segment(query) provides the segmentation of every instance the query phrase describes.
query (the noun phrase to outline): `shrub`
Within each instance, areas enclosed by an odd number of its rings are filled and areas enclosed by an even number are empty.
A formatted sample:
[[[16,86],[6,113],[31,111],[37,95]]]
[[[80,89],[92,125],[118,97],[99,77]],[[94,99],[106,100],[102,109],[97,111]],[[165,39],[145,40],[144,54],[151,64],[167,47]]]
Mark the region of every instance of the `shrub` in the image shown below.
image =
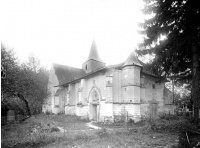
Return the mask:
[[[173,120],[178,120],[180,118],[176,115],[169,114],[163,113],[159,115],[159,119]]]
[[[74,140],[79,141],[86,141],[90,138],[86,135],[88,134],[82,133],[80,133],[76,136],[75,136]]]
[[[52,127],[51,130],[51,132],[59,132],[60,131],[59,128],[56,127]]]
[[[97,134],[100,138],[104,138],[108,137],[109,134],[108,134],[106,129],[104,128],[100,130],[97,132]]]

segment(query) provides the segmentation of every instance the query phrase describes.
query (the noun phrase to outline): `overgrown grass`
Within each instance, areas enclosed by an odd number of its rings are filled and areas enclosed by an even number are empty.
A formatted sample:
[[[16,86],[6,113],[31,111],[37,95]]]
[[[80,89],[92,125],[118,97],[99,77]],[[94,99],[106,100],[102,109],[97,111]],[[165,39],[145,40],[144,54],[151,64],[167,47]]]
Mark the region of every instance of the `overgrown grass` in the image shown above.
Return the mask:
[[[158,133],[151,130],[145,133],[141,129],[146,126],[147,126],[145,122],[143,127],[142,125],[137,123],[128,125],[136,128],[103,128],[99,130],[91,130],[85,126],[86,121],[82,120],[74,116],[56,115],[39,115],[31,118],[20,124],[15,124],[9,125],[2,127],[2,148],[55,148],[66,148],[79,147],[83,148],[106,147],[124,148],[127,147],[142,147],[147,148],[159,146],[166,146],[170,144],[176,143],[177,135],[173,134],[165,133]],[[58,127],[62,125],[66,129],[68,129],[63,132],[61,132]],[[77,125],[74,128],[73,124]]]

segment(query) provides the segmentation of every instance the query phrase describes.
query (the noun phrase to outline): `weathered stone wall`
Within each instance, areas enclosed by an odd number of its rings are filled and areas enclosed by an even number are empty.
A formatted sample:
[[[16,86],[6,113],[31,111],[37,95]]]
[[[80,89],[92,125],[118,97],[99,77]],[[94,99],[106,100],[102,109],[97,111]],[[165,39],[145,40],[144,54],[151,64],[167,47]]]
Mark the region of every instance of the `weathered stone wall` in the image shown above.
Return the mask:
[[[121,81],[122,77],[122,71],[120,70],[114,70],[113,73],[113,102],[121,102],[122,100],[122,86],[121,88],[122,84],[122,79]]]
[[[140,120],[140,104],[113,104],[113,115],[115,116],[119,116],[120,118],[120,115],[123,119],[123,115],[126,120],[132,119],[137,122],[138,121]]]
[[[62,88],[62,90],[59,95],[59,104],[60,112],[63,113],[65,112],[65,108],[67,97],[67,88]]]
[[[76,109],[76,114],[77,116],[81,116],[82,118],[87,119],[89,117],[88,114],[89,106],[87,105],[83,105],[85,106],[77,106]]]
[[[46,100],[44,105],[43,106],[43,112],[50,112],[54,113],[55,111],[57,114],[57,109],[54,109],[54,95],[56,92],[58,88],[59,87],[53,87],[60,84],[59,83],[59,82],[55,73],[55,71],[52,65],[50,72],[48,84],[48,90],[50,91],[50,95]]]
[[[158,83],[155,82],[159,79],[154,77],[153,77],[146,75],[145,74],[144,83],[144,87],[141,87],[141,95],[143,91],[145,94],[145,96],[141,96],[141,104],[142,102],[141,109],[141,115],[143,116],[150,117],[152,112],[151,109],[150,105],[153,103],[154,104],[156,104],[157,108],[155,109],[156,111],[156,116],[157,118],[159,114],[165,113],[169,113],[169,110],[173,115],[175,106],[174,105],[168,106],[170,105],[166,106],[165,103],[167,101],[163,101],[166,100],[172,103],[171,97],[171,93],[169,90],[168,94],[166,94],[164,95],[165,84],[164,82]]]
[[[140,103],[140,69],[142,68],[135,66],[129,66],[124,68],[123,67],[122,74],[122,102],[127,102]]]
[[[65,108],[65,114],[68,115],[75,115],[76,110],[76,106],[74,105],[75,106],[66,105]]]
[[[94,71],[103,67],[105,67],[105,63],[102,63],[94,60],[90,60],[86,62],[82,65],[82,69],[87,73],[91,73],[90,72]],[[87,70],[86,68],[87,66]]]
[[[88,116],[89,112],[89,99],[90,91],[94,88],[96,88],[100,93],[100,100],[105,100],[106,98],[106,78],[105,73],[100,73],[96,75],[86,79],[81,80],[81,81],[74,84],[70,84],[70,91],[69,95],[70,95],[69,105],[68,107],[67,105],[65,110],[67,115],[69,110],[71,115],[72,113],[72,107],[70,106],[74,105],[75,106],[75,110],[74,114],[75,114],[78,116]],[[84,105],[83,107],[77,106],[77,103],[81,103]],[[101,111],[100,112],[101,114]]]
[[[113,118],[113,103],[108,103],[105,101],[101,101],[100,104],[100,121],[104,121],[106,117],[110,117]]]
[[[173,106],[165,106],[164,101],[164,82],[160,83],[155,82],[159,79],[154,77],[146,75],[142,80],[140,78],[140,68],[136,67],[132,69],[128,68],[124,71],[112,69],[106,72],[101,72],[95,75],[88,78],[83,79],[78,82],[74,84],[70,84],[70,98],[68,106],[65,107],[66,114],[75,114],[79,116],[83,116],[85,118],[89,118],[90,110],[90,103],[89,96],[92,89],[97,89],[100,94],[99,96],[98,113],[99,121],[104,121],[105,118],[110,117],[128,115],[128,117],[138,121],[141,116],[149,117],[151,114],[151,103],[156,104],[156,109],[155,109],[157,116],[159,113],[168,112],[169,110],[173,110]],[[107,85],[107,80],[112,78],[111,84]],[[83,106],[77,106],[78,102],[83,104]],[[109,73],[109,79],[107,77]],[[140,85],[140,80],[142,83]],[[139,78],[136,77],[139,75]]]
[[[81,94],[83,94],[81,100],[82,98],[82,101],[86,100],[87,97],[87,103],[89,100],[88,101],[90,93],[90,92],[94,86],[95,87],[100,91],[101,96],[100,96],[101,98],[99,99],[105,100],[106,96],[106,78],[105,73],[100,73],[97,75],[89,77],[91,78],[85,79],[84,87],[82,89]]]
[[[76,105],[78,102],[78,91],[80,84],[80,82],[78,82],[76,83],[70,84],[69,100],[69,105]]]

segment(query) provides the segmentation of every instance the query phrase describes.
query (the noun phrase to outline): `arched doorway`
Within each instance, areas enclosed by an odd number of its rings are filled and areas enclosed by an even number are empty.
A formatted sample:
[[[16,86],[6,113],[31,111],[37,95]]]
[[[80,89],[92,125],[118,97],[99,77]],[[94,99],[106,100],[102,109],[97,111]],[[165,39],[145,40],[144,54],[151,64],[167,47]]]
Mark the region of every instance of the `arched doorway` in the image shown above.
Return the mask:
[[[99,111],[100,107],[99,104],[101,95],[99,90],[95,87],[93,87],[90,92],[89,97],[89,104],[90,102],[89,109],[89,118],[90,120],[99,121]]]

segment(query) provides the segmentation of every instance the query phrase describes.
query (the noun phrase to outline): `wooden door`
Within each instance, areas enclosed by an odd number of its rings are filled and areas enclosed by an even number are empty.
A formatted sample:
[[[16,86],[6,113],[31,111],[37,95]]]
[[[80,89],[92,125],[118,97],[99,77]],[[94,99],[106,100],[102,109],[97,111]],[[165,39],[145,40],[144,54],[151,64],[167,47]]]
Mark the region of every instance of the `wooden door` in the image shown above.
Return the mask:
[[[151,103],[150,106],[150,118],[152,119],[156,119],[157,117],[157,103]]]

